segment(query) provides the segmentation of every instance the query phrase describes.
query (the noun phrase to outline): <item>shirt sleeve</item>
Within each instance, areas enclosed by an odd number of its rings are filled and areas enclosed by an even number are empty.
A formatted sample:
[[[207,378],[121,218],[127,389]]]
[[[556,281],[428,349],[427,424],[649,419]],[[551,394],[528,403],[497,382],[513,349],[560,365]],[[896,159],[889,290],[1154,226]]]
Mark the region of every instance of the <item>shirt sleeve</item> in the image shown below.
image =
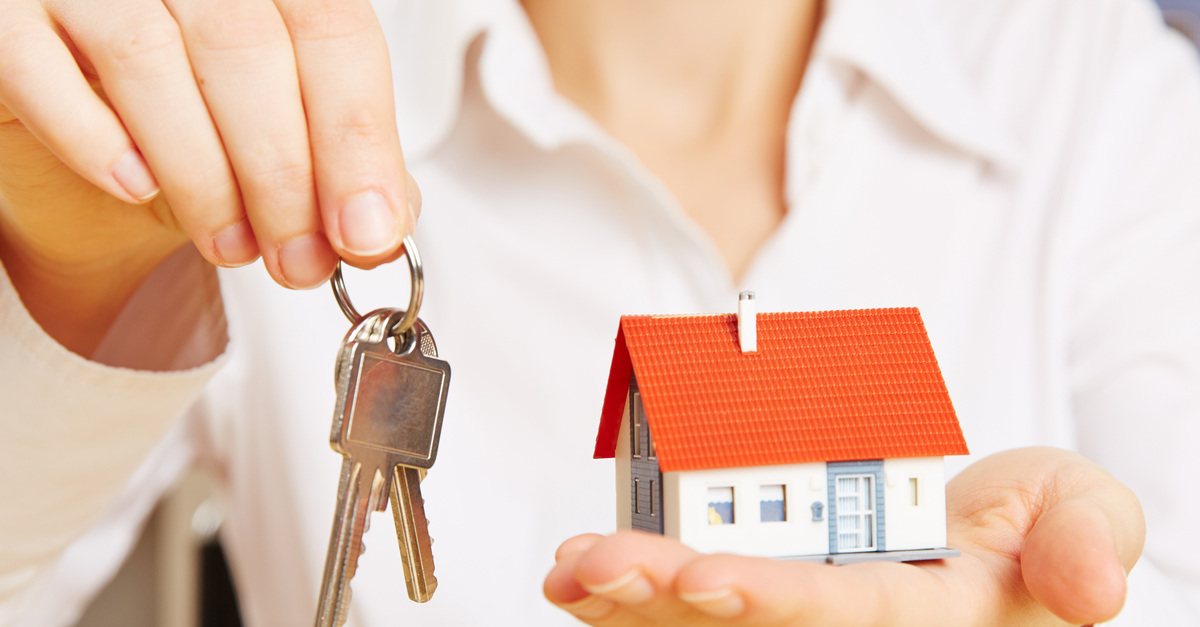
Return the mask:
[[[1168,35],[1149,3],[1124,2],[1113,20],[1104,60],[1105,72],[1084,111],[1079,144],[1071,155],[1075,177],[1068,194],[1072,239],[1066,248],[1068,261],[1067,328],[1072,331],[1066,351],[1080,450],[1137,493],[1146,514],[1147,536],[1144,552],[1130,579],[1130,591],[1125,610],[1113,625],[1200,624],[1200,548],[1195,533],[1200,515],[1195,452],[1200,443],[1200,60],[1182,38]]]
[[[139,467],[193,403],[222,362],[227,339],[218,282],[210,267],[196,264],[197,256],[188,248],[165,261],[138,290],[102,343],[96,357],[109,363],[87,360],[68,351],[47,335],[30,316],[1,266],[0,276],[0,539],[0,626],[15,620],[23,600],[49,572],[67,547],[102,518]]]

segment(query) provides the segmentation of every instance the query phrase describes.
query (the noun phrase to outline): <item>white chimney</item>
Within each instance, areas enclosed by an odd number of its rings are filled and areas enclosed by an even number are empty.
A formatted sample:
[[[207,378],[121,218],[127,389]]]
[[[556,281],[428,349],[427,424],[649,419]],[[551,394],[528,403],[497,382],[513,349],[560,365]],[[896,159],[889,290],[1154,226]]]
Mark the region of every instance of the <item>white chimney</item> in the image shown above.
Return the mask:
[[[738,315],[738,332],[740,348],[743,353],[752,353],[757,352],[757,337],[755,293],[751,291],[744,291],[739,294]]]

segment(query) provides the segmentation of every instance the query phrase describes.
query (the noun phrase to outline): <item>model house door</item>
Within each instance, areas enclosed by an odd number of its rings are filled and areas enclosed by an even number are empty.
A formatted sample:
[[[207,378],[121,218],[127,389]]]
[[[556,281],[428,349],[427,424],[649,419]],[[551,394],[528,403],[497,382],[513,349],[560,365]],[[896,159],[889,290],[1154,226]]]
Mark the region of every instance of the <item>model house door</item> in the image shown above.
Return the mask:
[[[843,474],[836,477],[836,500],[837,506],[836,523],[837,544],[838,552],[876,551],[875,539],[876,514],[875,509],[874,476],[870,474]]]

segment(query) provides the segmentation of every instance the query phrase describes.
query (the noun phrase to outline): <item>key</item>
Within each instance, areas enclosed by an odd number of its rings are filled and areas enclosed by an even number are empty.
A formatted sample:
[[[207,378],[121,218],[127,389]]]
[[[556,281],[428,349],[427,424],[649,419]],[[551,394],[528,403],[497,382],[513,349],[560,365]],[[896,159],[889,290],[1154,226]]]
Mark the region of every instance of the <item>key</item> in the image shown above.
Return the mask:
[[[398,339],[396,351],[387,346],[388,330],[403,312],[385,309],[370,313],[351,329],[342,344],[336,370],[338,396],[331,433],[331,446],[344,456],[333,528],[329,544],[316,623],[317,627],[336,627],[345,624],[351,595],[350,586],[362,548],[362,535],[369,527],[369,515],[384,510],[391,501],[409,596],[420,603],[430,599],[437,585],[420,487],[421,473],[432,466],[436,457],[450,374],[449,364],[437,358],[436,345],[427,327],[418,319],[408,333]]]

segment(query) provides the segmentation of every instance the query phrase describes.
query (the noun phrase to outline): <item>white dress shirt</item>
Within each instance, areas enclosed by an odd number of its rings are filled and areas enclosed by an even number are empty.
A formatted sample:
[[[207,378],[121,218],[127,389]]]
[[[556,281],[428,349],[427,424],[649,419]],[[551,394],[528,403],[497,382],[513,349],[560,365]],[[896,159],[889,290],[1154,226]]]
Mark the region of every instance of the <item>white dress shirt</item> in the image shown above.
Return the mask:
[[[425,261],[426,299],[421,311],[453,373],[438,463],[423,484],[440,588],[427,605],[408,602],[389,515],[376,515],[354,580],[352,625],[549,625],[575,622],[542,598],[541,585],[559,542],[574,534],[614,529],[613,461],[590,459],[619,315],[730,312],[743,288],[757,291],[760,312],[916,305],[923,315],[972,454],[947,460],[951,473],[992,452],[1036,443],[1080,450],[1135,490],[1145,508],[1149,535],[1120,625],[1200,625],[1200,556],[1195,451],[1200,442],[1200,69],[1194,49],[1166,31],[1148,0],[831,0],[787,129],[786,218],[736,283],[713,243],[637,158],[555,91],[537,39],[515,1],[377,2],[391,44],[402,138],[426,205],[416,237]],[[225,481],[228,514],[222,528],[246,622],[254,627],[311,623],[329,534],[341,458],[328,447],[335,352],[348,326],[327,289],[293,293],[274,285],[260,266],[220,272],[220,294],[205,280],[177,281],[183,272],[205,272],[184,252],[160,271],[149,291],[176,288],[168,307],[135,300],[91,363],[66,352],[39,330],[5,278],[0,288],[0,625],[68,625],[121,561],[158,494],[193,460],[213,466]],[[368,272],[348,272],[349,290],[360,310],[407,305],[407,267],[401,262]],[[159,372],[113,367],[151,343],[181,347]]]

